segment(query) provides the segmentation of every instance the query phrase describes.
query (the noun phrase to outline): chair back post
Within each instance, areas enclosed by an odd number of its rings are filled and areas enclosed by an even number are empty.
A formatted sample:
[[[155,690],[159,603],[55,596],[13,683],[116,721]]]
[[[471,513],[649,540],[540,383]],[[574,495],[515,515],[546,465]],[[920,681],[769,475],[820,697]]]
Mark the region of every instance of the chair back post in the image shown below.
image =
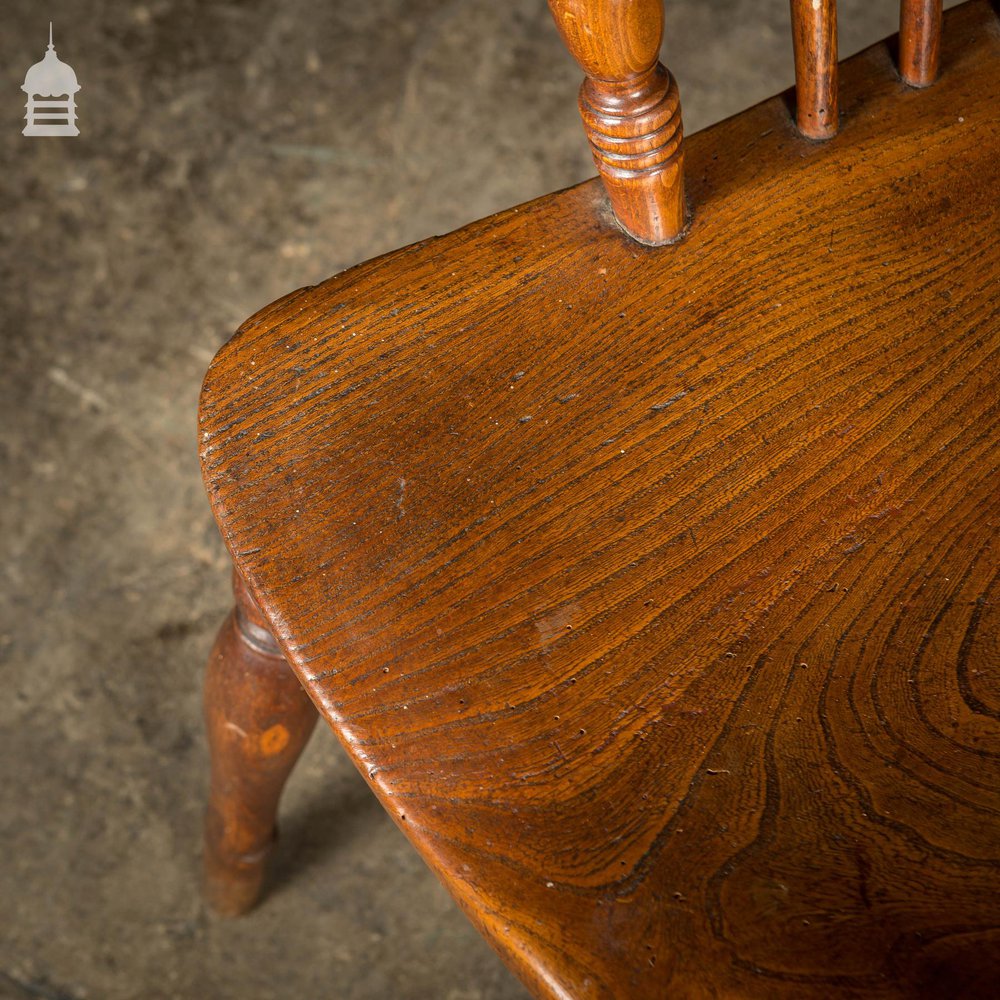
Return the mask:
[[[593,155],[616,217],[626,232],[639,242],[656,246],[675,241],[685,226],[682,129],[680,101],[676,83],[658,58],[663,28],[662,0],[547,0],[565,45],[586,74],[578,104]]]

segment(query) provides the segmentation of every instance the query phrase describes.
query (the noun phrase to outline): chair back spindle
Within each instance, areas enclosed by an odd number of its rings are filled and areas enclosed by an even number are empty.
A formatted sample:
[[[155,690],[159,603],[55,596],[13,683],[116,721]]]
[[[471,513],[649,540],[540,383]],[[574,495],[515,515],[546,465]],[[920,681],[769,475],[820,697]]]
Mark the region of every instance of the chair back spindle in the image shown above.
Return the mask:
[[[595,161],[620,226],[637,241],[654,246],[674,242],[683,232],[686,217],[683,176],[683,133],[678,85],[658,58],[663,29],[663,0],[547,0],[563,41],[586,75],[579,95],[579,108]],[[836,135],[839,125],[837,12],[836,0],[790,0],[796,84],[796,126],[804,138],[826,141]],[[923,88],[934,82],[938,72],[943,0],[901,0],[900,17],[899,71],[904,82]]]
[[[901,0],[899,56],[899,72],[904,81],[913,87],[926,87],[933,83],[938,75],[942,16],[942,0]]]
[[[579,107],[593,155],[616,217],[623,228],[639,242],[656,245],[672,242],[681,234],[685,220],[682,168],[683,157],[681,107],[676,83],[658,58],[663,28],[663,0],[548,0],[561,38],[586,75],[580,92]]]
[[[835,135],[838,129],[838,69],[837,16],[835,0],[790,0],[796,83],[796,124],[801,134],[813,140],[825,140]]]

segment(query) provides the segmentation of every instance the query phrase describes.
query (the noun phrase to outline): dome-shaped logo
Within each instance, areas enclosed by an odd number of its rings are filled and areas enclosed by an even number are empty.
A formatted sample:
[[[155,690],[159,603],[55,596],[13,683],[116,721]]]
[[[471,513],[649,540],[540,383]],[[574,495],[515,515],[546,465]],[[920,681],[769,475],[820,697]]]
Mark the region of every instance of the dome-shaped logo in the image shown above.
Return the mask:
[[[81,88],[73,68],[58,58],[52,39],[52,25],[50,21],[48,48],[42,60],[29,68],[21,89],[28,95],[26,107],[26,125],[22,133],[27,136],[76,136],[80,134],[76,122],[75,95]]]

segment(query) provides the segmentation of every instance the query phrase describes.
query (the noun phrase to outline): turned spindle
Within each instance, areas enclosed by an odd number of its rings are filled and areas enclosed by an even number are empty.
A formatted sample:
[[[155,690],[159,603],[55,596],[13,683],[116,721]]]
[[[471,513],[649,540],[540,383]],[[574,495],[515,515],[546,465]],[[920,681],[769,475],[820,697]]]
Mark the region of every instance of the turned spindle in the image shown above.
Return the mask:
[[[289,667],[242,578],[234,572],[233,583],[236,607],[221,627],[210,657],[205,680],[204,702],[211,762],[211,786],[204,831],[205,895],[212,908],[224,915],[240,915],[252,906],[260,893],[267,857],[274,843],[278,802],[285,782],[314,728],[318,712]]]
[[[942,15],[942,0],[901,0],[900,16],[899,71],[902,78],[907,84],[916,87],[926,87],[935,81],[939,70]]]
[[[677,85],[658,57],[663,28],[662,0],[548,0],[561,37],[586,76],[580,92],[579,107],[594,158],[619,224],[637,241],[653,245],[668,243],[679,237],[685,223],[681,108]]]
[[[838,131],[838,60],[836,0],[790,0],[796,81],[796,124],[801,134],[813,140],[829,139]]]

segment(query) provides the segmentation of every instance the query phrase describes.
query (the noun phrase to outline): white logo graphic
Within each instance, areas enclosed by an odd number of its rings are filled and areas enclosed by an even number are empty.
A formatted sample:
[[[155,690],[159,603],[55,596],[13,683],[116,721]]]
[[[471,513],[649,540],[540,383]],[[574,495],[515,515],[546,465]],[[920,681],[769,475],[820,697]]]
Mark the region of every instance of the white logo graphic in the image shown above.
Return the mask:
[[[75,95],[81,87],[71,66],[58,59],[52,40],[52,25],[50,21],[48,49],[43,59],[29,68],[21,89],[28,95],[26,107],[26,125],[22,133],[27,136],[76,136],[80,134],[76,124]]]

